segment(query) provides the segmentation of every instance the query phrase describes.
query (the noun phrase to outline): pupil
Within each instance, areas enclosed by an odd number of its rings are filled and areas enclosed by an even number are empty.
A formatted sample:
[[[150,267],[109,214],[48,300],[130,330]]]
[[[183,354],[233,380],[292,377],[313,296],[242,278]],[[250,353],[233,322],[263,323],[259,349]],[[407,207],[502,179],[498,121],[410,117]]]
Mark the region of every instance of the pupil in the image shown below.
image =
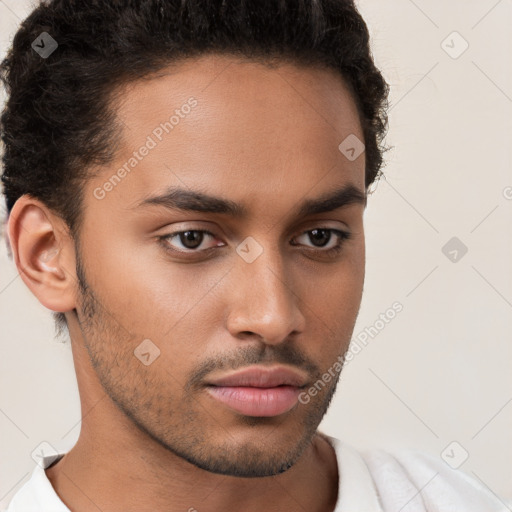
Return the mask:
[[[319,246],[324,246],[329,241],[330,237],[330,233],[326,230],[324,229],[316,229],[311,231],[313,244],[317,241],[321,241],[322,237],[324,239],[326,238],[325,242],[320,244]],[[329,233],[327,236],[325,236],[327,232],[328,233]],[[320,233],[320,236],[317,235]]]
[[[201,244],[202,238],[202,234],[197,231],[187,231],[180,234],[181,241],[186,248],[192,249],[197,247]],[[192,246],[189,245],[189,242],[192,242]]]

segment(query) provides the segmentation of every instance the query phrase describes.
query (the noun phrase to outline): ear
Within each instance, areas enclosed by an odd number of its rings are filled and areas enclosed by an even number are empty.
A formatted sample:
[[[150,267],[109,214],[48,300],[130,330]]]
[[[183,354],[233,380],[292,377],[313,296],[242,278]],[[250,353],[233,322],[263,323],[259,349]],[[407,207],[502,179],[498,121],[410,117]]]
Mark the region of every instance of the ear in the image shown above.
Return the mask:
[[[66,224],[62,218],[51,211],[46,205],[26,193],[18,199],[12,209],[8,221],[8,237],[14,261],[22,279],[43,306],[55,312],[69,312],[75,308],[77,281],[75,270],[75,250],[73,241]]]

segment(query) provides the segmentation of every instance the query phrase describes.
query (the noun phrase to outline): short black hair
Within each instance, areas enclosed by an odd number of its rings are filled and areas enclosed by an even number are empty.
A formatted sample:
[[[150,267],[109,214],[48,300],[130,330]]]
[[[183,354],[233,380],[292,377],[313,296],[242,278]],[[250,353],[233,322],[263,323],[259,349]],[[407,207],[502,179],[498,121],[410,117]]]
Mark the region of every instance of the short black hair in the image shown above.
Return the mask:
[[[96,165],[106,165],[114,159],[123,130],[116,118],[115,101],[122,85],[151,75],[179,60],[211,53],[228,54],[269,64],[284,61],[300,65],[325,67],[340,74],[351,91],[358,110],[364,137],[366,163],[365,184],[367,188],[375,181],[383,164],[384,138],[387,129],[388,85],[373,61],[368,28],[352,0],[43,0],[21,24],[0,67],[0,77],[9,95],[0,119],[1,138],[4,144],[2,180],[8,215],[19,197],[27,193],[40,200],[63,218],[76,241],[79,237],[83,186]],[[46,57],[33,46],[41,38],[44,31],[59,45]],[[64,313],[53,313],[59,331],[66,325]],[[45,34],[47,50],[52,41]]]

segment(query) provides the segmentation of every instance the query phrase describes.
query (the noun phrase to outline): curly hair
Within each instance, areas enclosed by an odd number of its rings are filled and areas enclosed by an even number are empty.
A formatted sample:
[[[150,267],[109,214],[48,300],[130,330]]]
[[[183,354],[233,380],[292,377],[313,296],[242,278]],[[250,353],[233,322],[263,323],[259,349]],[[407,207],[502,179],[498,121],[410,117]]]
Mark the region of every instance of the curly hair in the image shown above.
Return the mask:
[[[365,186],[369,187],[381,172],[385,148],[383,142],[387,129],[388,85],[375,65],[371,52],[367,26],[352,0],[148,0],[43,0],[20,25],[6,56],[0,65],[0,77],[7,92],[7,100],[0,119],[1,138],[4,144],[2,181],[8,216],[17,199],[27,193],[43,202],[64,220],[76,241],[80,230],[83,186],[95,165],[107,165],[113,160],[120,140],[121,127],[116,118],[116,100],[124,84],[147,77],[180,60],[211,53],[228,54],[265,63],[285,61],[300,65],[325,67],[340,74],[349,88],[359,112],[365,147]],[[34,45],[43,32],[49,33],[48,42],[56,41],[54,52],[45,56],[38,53]],[[66,325],[64,313],[53,313],[59,331]]]

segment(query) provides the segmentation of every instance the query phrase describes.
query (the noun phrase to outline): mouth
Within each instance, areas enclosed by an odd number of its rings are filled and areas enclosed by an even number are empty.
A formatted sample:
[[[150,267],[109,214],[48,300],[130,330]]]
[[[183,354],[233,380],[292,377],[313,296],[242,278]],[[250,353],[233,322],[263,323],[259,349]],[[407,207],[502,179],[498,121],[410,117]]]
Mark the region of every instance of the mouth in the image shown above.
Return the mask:
[[[281,415],[292,409],[296,404],[301,391],[307,384],[307,376],[297,369],[286,366],[278,366],[270,367],[263,365],[257,365],[226,375],[212,379],[207,384],[206,389],[210,396],[234,411],[247,416],[262,417],[269,417]]]
[[[292,409],[297,403],[301,388],[296,386],[286,385],[282,385],[271,387],[235,386],[224,386],[208,385],[206,389],[209,394],[215,399],[236,412],[247,416],[260,417],[271,417],[280,415],[285,413]]]

